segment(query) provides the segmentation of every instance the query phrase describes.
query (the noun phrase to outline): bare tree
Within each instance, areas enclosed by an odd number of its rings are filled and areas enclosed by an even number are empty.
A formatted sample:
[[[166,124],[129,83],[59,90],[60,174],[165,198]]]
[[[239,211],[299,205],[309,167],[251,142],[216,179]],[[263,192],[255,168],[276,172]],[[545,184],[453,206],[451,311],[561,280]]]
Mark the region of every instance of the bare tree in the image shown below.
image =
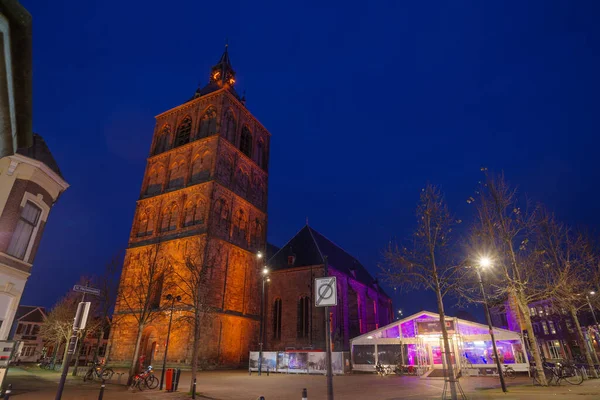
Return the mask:
[[[473,227],[473,234],[480,253],[493,258],[494,270],[495,275],[487,282],[492,296],[498,299],[512,298],[518,307],[517,312],[524,316],[529,316],[528,303],[545,299],[554,296],[549,278],[538,268],[540,260],[539,253],[532,242],[536,234],[537,208],[529,209],[522,209],[515,189],[510,187],[502,175],[491,177],[484,168],[486,178],[476,195],[477,199],[471,197],[470,202],[475,202],[477,207],[476,220]],[[541,357],[530,317],[523,318],[529,342],[529,347],[535,361],[541,385],[547,386],[547,382],[544,374]],[[468,290],[463,290],[462,295],[468,294]]]
[[[222,245],[217,241],[209,241],[206,236],[187,240],[183,254],[183,260],[179,263],[178,268],[174,268],[175,285],[182,296],[181,305],[186,312],[179,319],[188,324],[193,332],[190,391],[194,390],[193,382],[197,376],[202,327],[213,314],[214,310],[209,301],[209,280],[211,271],[217,264],[222,252]]]
[[[161,295],[163,290],[167,290],[166,286],[169,281],[165,279],[171,270],[171,261],[165,244],[159,242],[139,248],[129,249],[123,270],[117,295],[117,300],[114,314],[118,317],[123,318],[130,317],[134,319],[137,330],[137,334],[129,372],[129,381],[133,378],[137,372],[139,352],[144,328],[160,315]]]
[[[598,377],[594,364],[598,362],[597,355],[589,351],[577,314],[579,310],[588,306],[586,295],[590,290],[590,286],[594,279],[595,260],[589,243],[583,235],[573,231],[563,224],[556,221],[554,215],[542,210],[538,227],[537,243],[543,258],[542,269],[544,274],[550,277],[556,296],[552,299],[552,303],[567,311],[575,324],[579,344],[593,377]]]
[[[69,294],[60,299],[51,309],[40,328],[40,335],[45,342],[56,343],[58,349],[63,342],[67,343],[72,333],[73,319],[77,309],[77,303],[73,294],[69,293]],[[67,348],[65,345],[63,360],[65,359]]]
[[[402,288],[406,290],[425,289],[433,291],[436,295],[440,323],[444,345],[445,363],[450,381],[450,386],[452,399],[457,399],[457,389],[449,339],[445,321],[444,296],[451,292],[456,283],[455,279],[460,267],[451,261],[450,236],[455,222],[449,212],[441,191],[433,185],[428,185],[422,190],[416,213],[417,219],[417,227],[408,246],[390,245],[384,254],[386,263],[382,270],[383,277],[392,286]]]

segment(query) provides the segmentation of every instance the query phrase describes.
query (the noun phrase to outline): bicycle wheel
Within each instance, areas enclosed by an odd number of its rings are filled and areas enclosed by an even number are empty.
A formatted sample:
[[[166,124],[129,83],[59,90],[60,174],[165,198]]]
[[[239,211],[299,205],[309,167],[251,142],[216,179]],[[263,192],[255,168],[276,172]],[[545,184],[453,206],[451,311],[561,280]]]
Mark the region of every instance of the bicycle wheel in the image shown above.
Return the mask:
[[[101,379],[106,380],[110,380],[112,377],[114,373],[114,371],[110,368],[106,368],[102,371],[101,378]]]
[[[566,380],[569,384],[574,385],[580,385],[583,381],[583,377],[580,371],[575,367],[573,367],[569,366],[562,369],[562,379]]]
[[[504,376],[509,379],[514,379],[515,377],[515,372],[511,367],[507,367],[504,371]]]
[[[159,383],[159,380],[153,375],[149,375],[145,380],[144,382],[146,386],[150,389],[154,389],[158,387]]]
[[[88,380],[93,380],[93,369],[89,369],[85,375],[84,374],[83,380],[84,382]]]

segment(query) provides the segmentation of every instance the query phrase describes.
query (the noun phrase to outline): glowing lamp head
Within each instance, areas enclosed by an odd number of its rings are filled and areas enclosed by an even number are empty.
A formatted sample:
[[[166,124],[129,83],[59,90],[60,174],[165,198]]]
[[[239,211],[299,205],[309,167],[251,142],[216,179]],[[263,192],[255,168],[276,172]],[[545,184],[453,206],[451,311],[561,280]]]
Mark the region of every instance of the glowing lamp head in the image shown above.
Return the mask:
[[[258,251],[257,255],[257,259],[258,257],[259,259],[263,257],[263,256],[262,252]]]
[[[264,274],[262,275],[266,275],[270,272],[269,271],[267,267],[264,267],[262,273]]]
[[[597,293],[594,291],[590,291],[590,295],[594,295]]]
[[[490,267],[492,263],[491,264],[491,259],[488,257],[482,257],[481,259],[480,257],[479,263],[482,268],[486,268]]]

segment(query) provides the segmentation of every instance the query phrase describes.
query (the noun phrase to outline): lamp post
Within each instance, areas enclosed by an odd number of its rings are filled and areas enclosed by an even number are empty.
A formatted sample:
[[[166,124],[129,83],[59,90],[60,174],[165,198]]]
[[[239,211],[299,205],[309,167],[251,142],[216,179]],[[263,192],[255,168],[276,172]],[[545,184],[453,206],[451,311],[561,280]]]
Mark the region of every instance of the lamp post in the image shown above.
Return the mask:
[[[267,267],[265,266],[262,271],[262,288],[261,297],[260,318],[259,341],[259,356],[258,375],[260,376],[262,371],[263,351],[264,329],[264,313],[265,291],[265,282],[271,281],[268,275],[269,271]]]
[[[491,261],[488,257],[484,257],[480,259],[480,264],[479,268],[476,268],[483,299],[485,312],[490,334],[493,347],[493,350],[500,381],[503,392],[507,392],[506,384],[505,383],[503,373],[501,366],[494,335],[489,308],[481,274],[480,269],[485,268],[491,266]]]
[[[169,322],[166,342],[162,368],[160,381],[159,390],[162,390],[165,373],[167,356],[170,336],[172,322],[172,318],[174,309],[174,303],[177,301],[181,301],[181,296],[174,296],[171,294],[167,294],[166,299],[171,302],[170,311],[170,317]]]

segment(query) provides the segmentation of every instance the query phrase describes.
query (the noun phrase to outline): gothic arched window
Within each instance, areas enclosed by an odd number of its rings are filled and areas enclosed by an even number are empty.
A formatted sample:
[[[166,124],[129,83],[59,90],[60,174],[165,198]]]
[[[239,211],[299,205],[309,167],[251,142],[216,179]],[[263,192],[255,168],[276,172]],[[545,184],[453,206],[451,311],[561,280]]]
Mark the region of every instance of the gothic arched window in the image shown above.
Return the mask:
[[[273,304],[273,321],[272,319],[273,327],[273,339],[277,340],[281,339],[282,315],[282,300],[278,297]]]
[[[198,134],[198,138],[203,138],[212,135],[216,133],[216,124],[217,114],[214,108],[212,107],[206,111],[201,120],[199,129]]]
[[[194,183],[201,182],[207,180],[210,176],[210,156],[208,152],[207,152],[202,155],[198,154],[195,156],[192,163],[191,180]]]
[[[246,237],[246,216],[243,210],[239,209],[241,210],[238,210],[235,216],[234,223],[234,237],[236,238],[245,239]]]
[[[307,338],[309,335],[310,323],[309,319],[310,313],[310,301],[309,297],[305,296],[298,299],[297,312],[297,338]]]
[[[153,167],[148,174],[148,181],[147,185],[146,194],[149,195],[160,193],[162,190],[163,177],[164,173],[164,168],[161,166],[157,167]]]
[[[257,143],[256,156],[256,162],[260,168],[265,169],[266,166],[264,148],[264,142],[261,138]]]
[[[239,147],[242,152],[249,157],[251,157],[252,153],[252,136],[250,130],[245,125],[242,130],[240,141],[240,147]]]
[[[137,236],[139,237],[148,235],[148,227],[149,219],[148,214],[144,211],[142,211],[139,215],[138,219],[138,223]]]
[[[177,147],[188,143],[190,140],[191,129],[192,121],[190,117],[186,116],[179,126],[177,132],[174,146]]]
[[[169,231],[177,229],[178,211],[179,211],[177,205],[173,203],[166,208],[163,212],[161,223],[161,232]]]
[[[252,238],[252,244],[254,248],[259,248],[261,247],[262,237],[262,226],[259,220],[257,218],[254,223]]]
[[[184,226],[188,226],[202,224],[204,223],[205,203],[201,198],[196,200],[192,200],[187,203],[185,207]]]
[[[169,125],[164,125],[157,137],[153,154],[155,155],[163,152],[167,150],[167,148],[170,136],[170,129]]]
[[[186,168],[185,167],[185,160],[177,161],[171,165],[170,172],[168,187],[170,189],[181,187],[184,185]]]
[[[224,133],[227,140],[234,144],[235,144],[236,125],[236,121],[232,111],[228,110],[225,117],[224,126]]]

